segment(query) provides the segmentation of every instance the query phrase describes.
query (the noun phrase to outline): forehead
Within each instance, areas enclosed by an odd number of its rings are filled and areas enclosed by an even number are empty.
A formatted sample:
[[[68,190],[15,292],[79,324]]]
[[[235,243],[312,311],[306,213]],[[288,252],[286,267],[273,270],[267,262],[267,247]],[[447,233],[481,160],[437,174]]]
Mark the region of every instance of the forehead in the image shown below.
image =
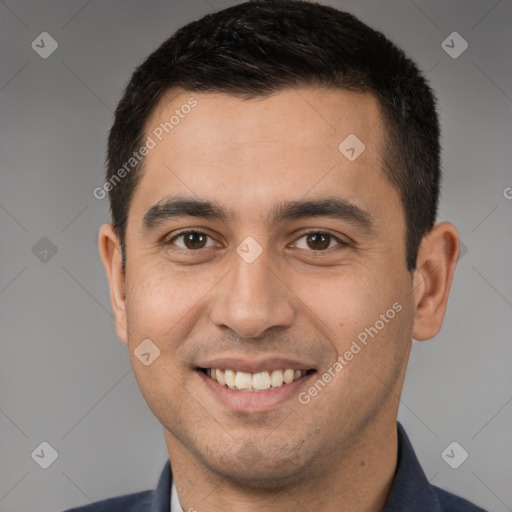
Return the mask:
[[[205,151],[210,156],[228,149],[231,153],[247,151],[262,143],[293,146],[294,150],[305,153],[328,150],[336,154],[339,142],[351,134],[357,135],[369,149],[380,140],[382,128],[381,114],[377,99],[371,93],[355,93],[339,89],[304,87],[278,91],[273,94],[246,99],[223,93],[197,93],[172,89],[163,95],[146,123],[145,132],[173,141],[178,152],[192,149],[194,155]],[[190,108],[192,101],[196,106]]]
[[[284,199],[297,200],[311,194],[317,197],[332,196],[335,191],[354,204],[360,204],[361,197],[382,194],[381,186],[390,188],[381,171],[381,155],[383,127],[379,105],[373,95],[354,93],[337,89],[315,88],[299,88],[284,90],[265,97],[246,99],[222,93],[200,93],[171,89],[160,99],[145,126],[145,136],[153,141],[154,146],[145,158],[143,177],[135,194],[147,207],[170,195],[181,195],[239,205],[251,218],[257,213],[262,219],[262,208],[268,209]]]

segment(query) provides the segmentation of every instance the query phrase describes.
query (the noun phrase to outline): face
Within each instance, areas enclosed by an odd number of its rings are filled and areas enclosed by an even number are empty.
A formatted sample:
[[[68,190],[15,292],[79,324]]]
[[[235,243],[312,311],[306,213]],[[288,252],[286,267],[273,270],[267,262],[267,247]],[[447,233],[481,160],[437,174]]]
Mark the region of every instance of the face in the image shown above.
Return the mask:
[[[397,191],[383,176],[381,161],[384,128],[377,102],[372,95],[335,90],[307,88],[279,92],[263,99],[245,100],[228,95],[173,92],[163,98],[147,123],[146,133],[156,144],[145,157],[144,174],[133,195],[126,232],[127,260],[124,294],[115,309],[119,335],[128,346],[135,376],[148,405],[165,429],[168,447],[222,477],[270,486],[299,480],[312,472],[330,471],[369,426],[382,419],[394,422],[411,341],[415,305],[411,275],[406,269],[404,212]],[[138,344],[148,339],[161,353],[147,366],[136,357]],[[178,110],[179,119],[167,133],[160,127]],[[176,198],[213,204],[204,208],[175,202]],[[352,138],[340,145],[352,133],[361,141]]]

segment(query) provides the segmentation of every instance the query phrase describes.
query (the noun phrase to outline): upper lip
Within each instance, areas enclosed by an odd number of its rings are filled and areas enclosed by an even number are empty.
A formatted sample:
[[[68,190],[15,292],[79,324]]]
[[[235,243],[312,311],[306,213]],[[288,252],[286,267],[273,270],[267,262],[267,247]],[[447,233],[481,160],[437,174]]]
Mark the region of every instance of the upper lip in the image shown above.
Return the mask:
[[[306,362],[279,356],[273,357],[267,357],[259,359],[255,358],[248,360],[246,355],[246,358],[227,357],[208,359],[199,362],[195,367],[206,369],[211,368],[227,370],[225,369],[249,373],[257,373],[265,371],[281,370],[285,369],[308,370],[314,369],[314,365]]]

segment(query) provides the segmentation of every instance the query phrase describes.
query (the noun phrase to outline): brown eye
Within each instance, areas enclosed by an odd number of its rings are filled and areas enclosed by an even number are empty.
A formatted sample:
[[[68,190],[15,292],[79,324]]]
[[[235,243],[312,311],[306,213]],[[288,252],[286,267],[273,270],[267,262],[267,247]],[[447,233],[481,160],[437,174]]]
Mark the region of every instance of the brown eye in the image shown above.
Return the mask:
[[[191,232],[184,235],[184,242],[185,246],[189,249],[198,249],[203,247],[206,240],[206,236],[200,233],[195,232]]]
[[[186,250],[196,250],[205,248],[206,246],[207,239],[210,238],[207,234],[201,232],[195,231],[187,231],[180,233],[169,240],[166,244],[169,245],[175,245],[180,248]],[[176,241],[182,238],[182,244],[184,245],[175,244],[175,240]]]
[[[336,241],[338,245],[345,245],[343,242],[333,235],[329,233],[323,232],[310,232],[301,236],[298,240],[305,239],[306,241],[306,247],[302,247],[296,242],[295,246],[302,249],[312,249],[315,251],[322,251],[326,249],[331,248],[331,242]]]
[[[310,247],[314,249],[325,249],[329,247],[330,243],[330,236],[322,233],[311,234],[307,235],[307,242]]]

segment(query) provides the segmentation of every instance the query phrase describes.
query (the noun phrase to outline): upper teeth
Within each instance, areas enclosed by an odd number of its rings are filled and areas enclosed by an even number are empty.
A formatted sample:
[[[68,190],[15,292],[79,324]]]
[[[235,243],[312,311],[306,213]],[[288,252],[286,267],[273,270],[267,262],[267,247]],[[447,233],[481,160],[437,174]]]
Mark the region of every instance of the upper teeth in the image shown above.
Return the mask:
[[[238,372],[230,369],[225,370],[212,368],[208,368],[206,372],[208,376],[217,381],[220,385],[224,385],[232,389],[247,391],[260,391],[278,387],[284,384],[288,384],[298,379],[306,374],[306,370],[300,370],[288,369],[282,370],[266,371],[255,373]]]

